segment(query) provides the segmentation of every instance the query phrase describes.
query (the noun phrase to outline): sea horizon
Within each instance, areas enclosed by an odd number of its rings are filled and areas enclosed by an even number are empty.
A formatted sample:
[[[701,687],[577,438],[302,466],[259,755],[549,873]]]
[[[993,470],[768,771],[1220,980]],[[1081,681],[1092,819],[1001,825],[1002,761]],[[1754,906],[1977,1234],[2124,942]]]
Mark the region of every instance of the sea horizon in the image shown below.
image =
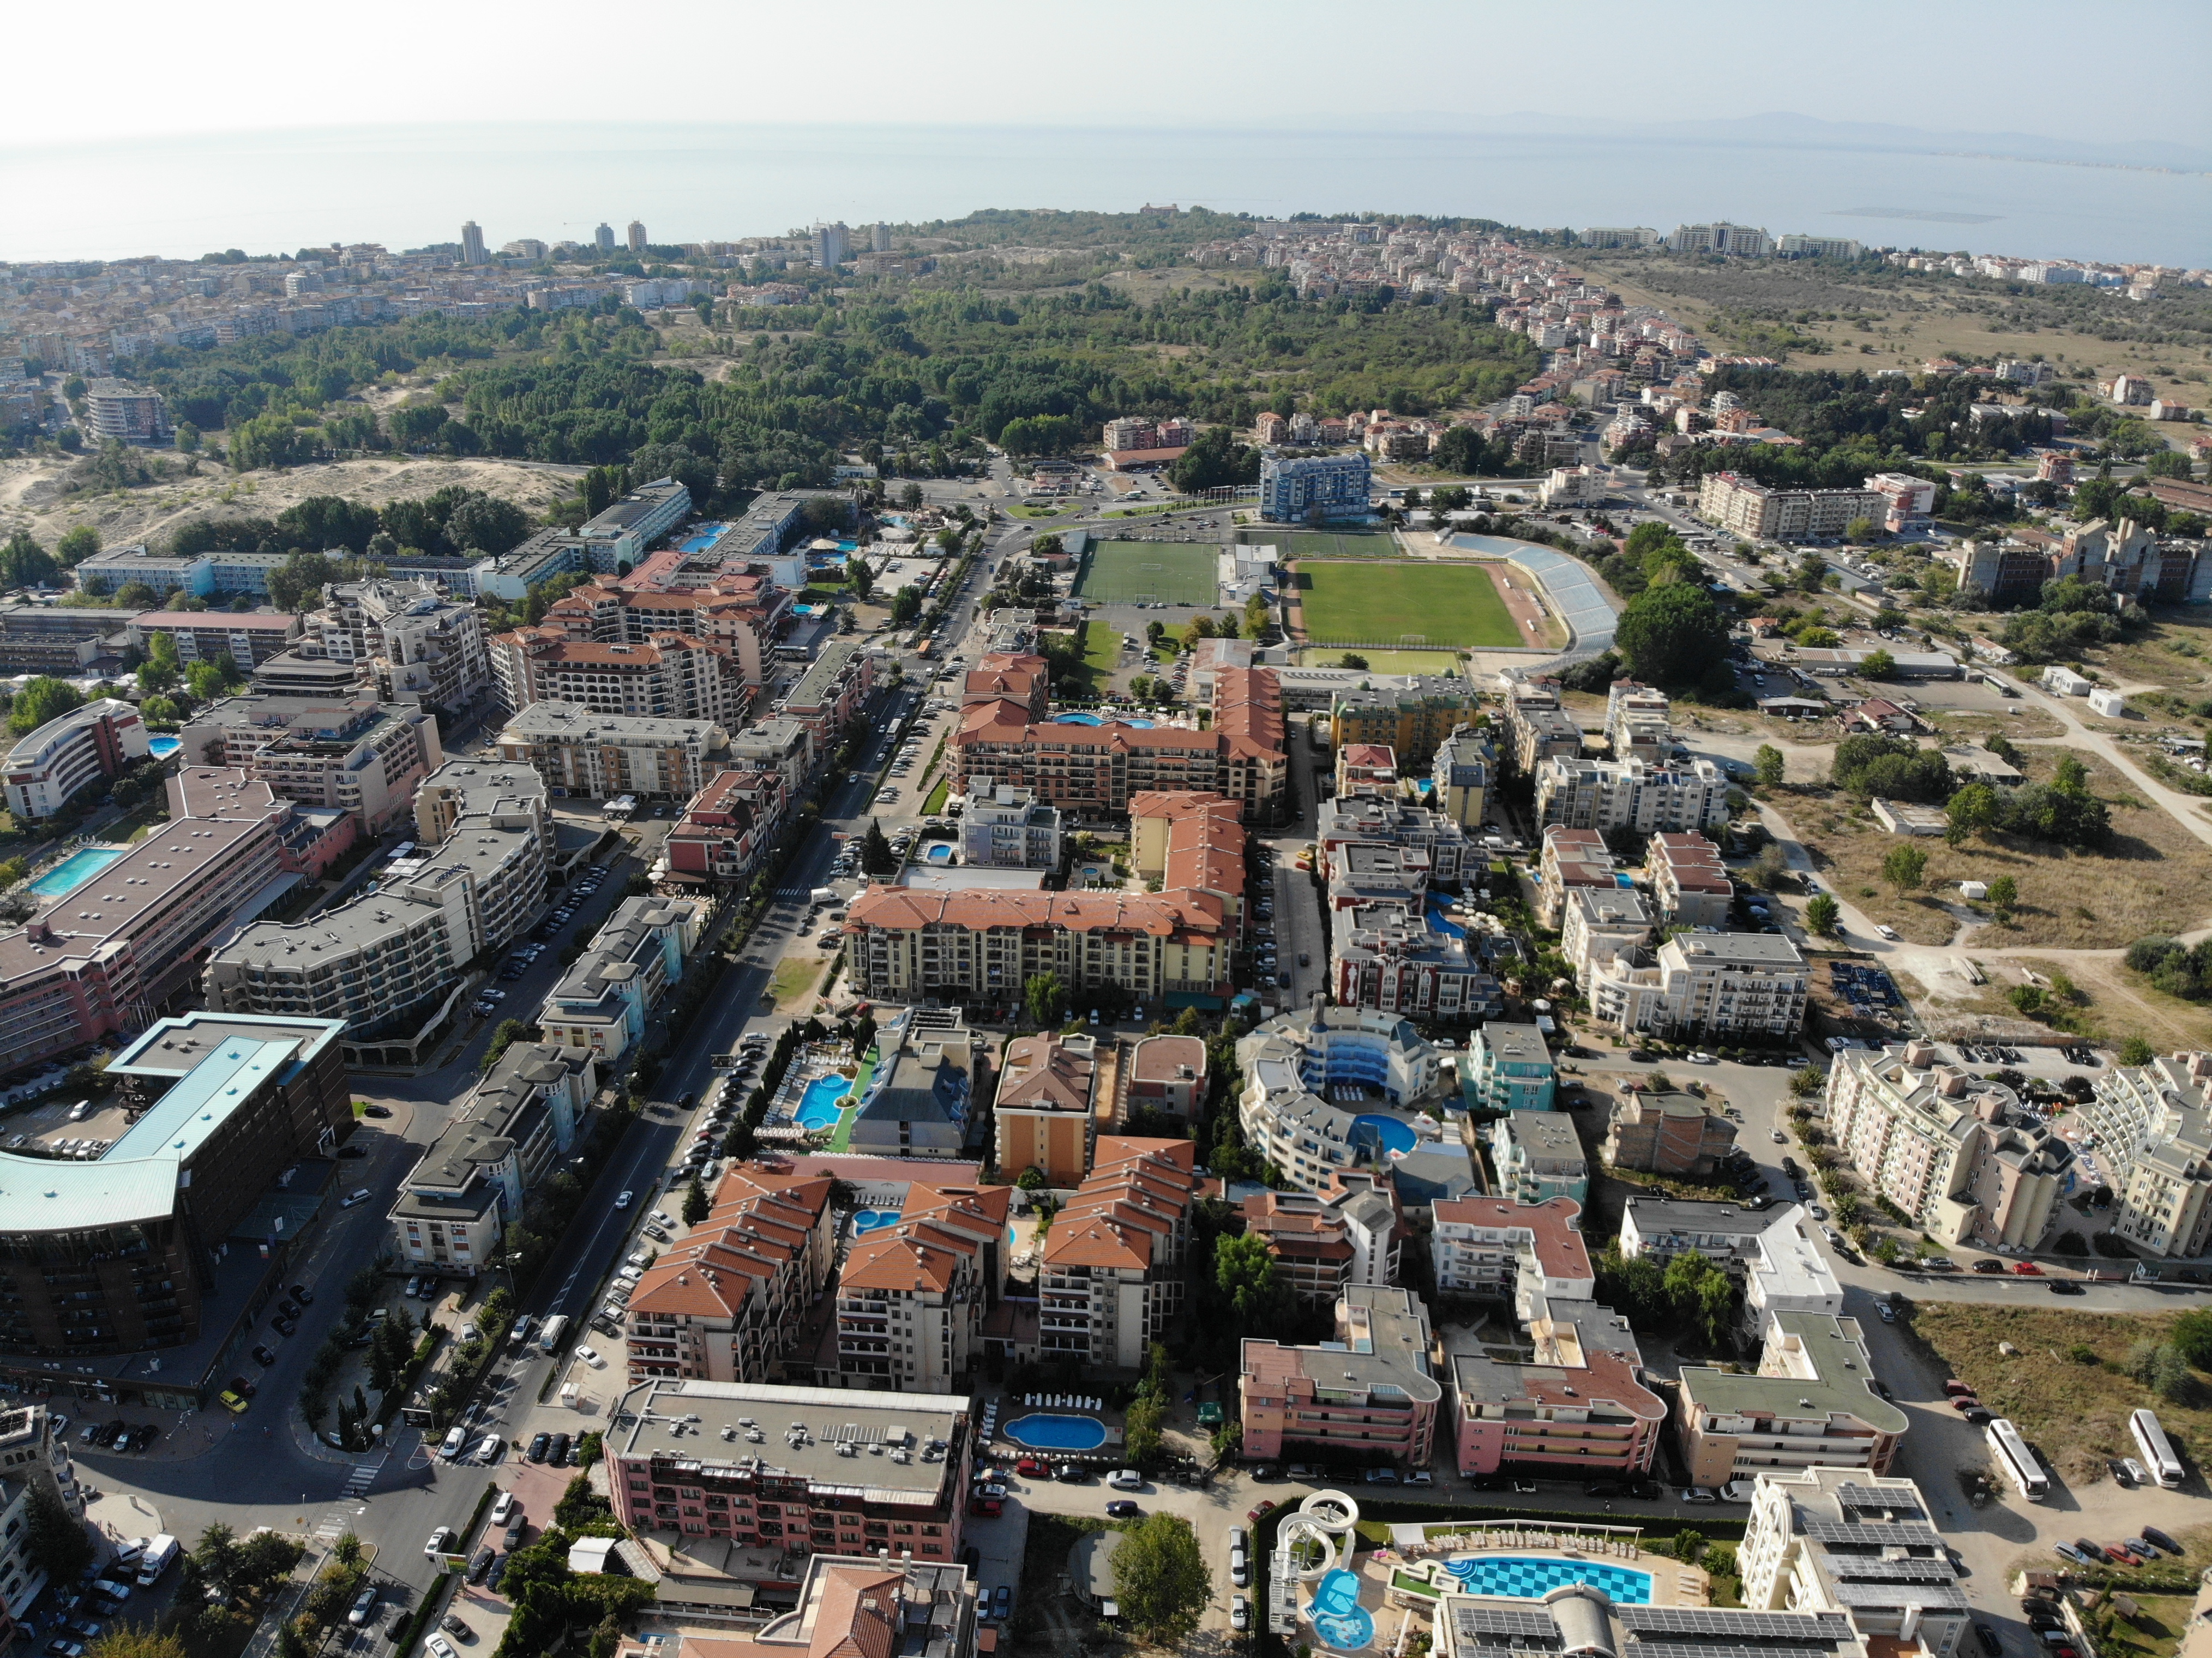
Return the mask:
[[[231,133],[0,148],[0,191],[15,209],[0,236],[0,258],[14,263],[157,256],[187,259],[234,246],[260,254],[357,240],[400,248],[457,240],[463,221],[476,220],[492,247],[520,237],[587,240],[595,225],[641,220],[661,244],[780,236],[819,220],[924,224],[994,208],[1121,211],[1165,202],[1263,216],[1370,213],[1485,218],[1528,228],[1674,224],[1717,219],[1882,246],[2192,267],[2212,264],[2212,174],[2131,164],[1967,153],[1977,135],[1920,135],[1960,144],[1956,154],[1824,141],[1778,120],[1773,142],[1565,131],[1332,130],[649,123],[588,128],[557,123],[453,124]]]

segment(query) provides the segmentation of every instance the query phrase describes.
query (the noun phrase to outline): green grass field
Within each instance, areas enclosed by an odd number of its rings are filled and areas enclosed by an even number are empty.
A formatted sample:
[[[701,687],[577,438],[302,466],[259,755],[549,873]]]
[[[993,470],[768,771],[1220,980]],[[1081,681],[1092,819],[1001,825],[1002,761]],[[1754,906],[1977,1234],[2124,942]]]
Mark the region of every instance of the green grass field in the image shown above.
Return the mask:
[[[1368,559],[1397,557],[1401,550],[1395,537],[1388,531],[1274,530],[1246,528],[1239,531],[1239,539],[1247,545],[1276,544],[1286,558],[1343,557]]]
[[[1088,554],[1074,595],[1094,604],[1124,604],[1147,598],[1169,604],[1212,606],[1218,596],[1218,550],[1217,544],[1107,541],[1096,544]]]
[[[1093,677],[1094,683],[1103,689],[1103,681],[1121,665],[1123,635],[1115,629],[1096,622],[1086,623],[1085,635],[1085,665]]]
[[[1306,639],[1322,641],[1354,641],[1407,649],[1407,635],[1421,635],[1420,645],[1431,647],[1513,647],[1524,642],[1487,572],[1479,568],[1440,564],[1303,562],[1295,566]]]
[[[1459,672],[1459,659],[1454,652],[1370,648],[1354,653],[1366,659],[1369,669],[1376,673],[1450,676]],[[1335,667],[1345,653],[1342,647],[1316,647],[1299,650],[1295,653],[1301,667]]]

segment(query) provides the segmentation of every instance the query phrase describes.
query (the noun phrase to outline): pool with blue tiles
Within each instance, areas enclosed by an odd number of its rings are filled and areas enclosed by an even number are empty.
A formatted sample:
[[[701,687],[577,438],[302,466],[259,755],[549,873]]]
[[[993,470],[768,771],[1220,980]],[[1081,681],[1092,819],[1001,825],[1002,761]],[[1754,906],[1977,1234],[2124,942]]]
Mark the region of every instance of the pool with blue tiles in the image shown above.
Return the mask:
[[[852,1090],[852,1080],[833,1072],[810,1083],[800,1097],[793,1119],[800,1127],[811,1130],[824,1129],[836,1125],[840,1114],[839,1102]]]
[[[1004,1425],[1003,1436],[1018,1444],[1033,1448],[1073,1451],[1091,1451],[1104,1444],[1108,1436],[1103,1423],[1093,1416],[1036,1412],[1012,1420]]]
[[[1602,1590],[1617,1604],[1643,1605],[1650,1603],[1652,1580],[1649,1572],[1585,1560],[1482,1555],[1454,1557],[1444,1563],[1447,1570],[1475,1595],[1536,1599],[1568,1584],[1586,1583]]]

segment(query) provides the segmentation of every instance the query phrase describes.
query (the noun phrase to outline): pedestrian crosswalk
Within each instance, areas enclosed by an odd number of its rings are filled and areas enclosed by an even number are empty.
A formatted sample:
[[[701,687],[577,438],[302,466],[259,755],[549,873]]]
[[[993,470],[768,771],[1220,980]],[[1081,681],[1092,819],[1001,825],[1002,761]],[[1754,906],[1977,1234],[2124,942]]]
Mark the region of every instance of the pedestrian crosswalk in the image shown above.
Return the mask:
[[[372,1461],[356,1464],[343,1489],[343,1494],[349,1497],[365,1497],[391,1454],[387,1451]]]

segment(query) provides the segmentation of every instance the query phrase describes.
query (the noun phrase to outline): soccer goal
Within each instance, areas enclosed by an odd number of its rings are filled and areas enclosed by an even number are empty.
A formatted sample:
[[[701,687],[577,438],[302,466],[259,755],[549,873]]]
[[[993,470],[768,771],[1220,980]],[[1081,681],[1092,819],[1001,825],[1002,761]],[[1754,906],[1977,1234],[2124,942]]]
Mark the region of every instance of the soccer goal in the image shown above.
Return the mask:
[[[1148,592],[1132,594],[1130,602],[1139,607],[1158,604],[1158,594]]]
[[[1420,633],[1407,633],[1399,635],[1399,647],[1406,649],[1420,649],[1427,647],[1428,636]]]

